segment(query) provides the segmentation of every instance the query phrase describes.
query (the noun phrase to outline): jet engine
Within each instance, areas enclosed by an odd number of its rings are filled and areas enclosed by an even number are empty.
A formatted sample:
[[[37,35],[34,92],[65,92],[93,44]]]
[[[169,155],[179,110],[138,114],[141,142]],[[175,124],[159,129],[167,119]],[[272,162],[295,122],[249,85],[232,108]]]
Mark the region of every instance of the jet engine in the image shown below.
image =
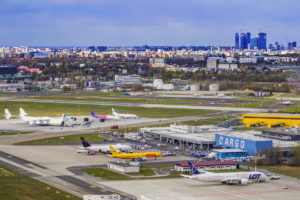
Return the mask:
[[[244,185],[248,184],[248,180],[246,179],[241,179],[240,182],[240,184]]]

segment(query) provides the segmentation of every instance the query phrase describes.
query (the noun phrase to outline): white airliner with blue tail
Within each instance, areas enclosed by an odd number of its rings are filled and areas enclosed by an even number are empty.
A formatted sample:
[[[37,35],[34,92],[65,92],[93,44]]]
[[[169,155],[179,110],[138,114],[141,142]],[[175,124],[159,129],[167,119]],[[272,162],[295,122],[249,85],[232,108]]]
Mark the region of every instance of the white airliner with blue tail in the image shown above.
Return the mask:
[[[264,173],[255,171],[249,172],[242,172],[222,173],[202,172],[200,173],[194,165],[190,162],[188,162],[189,167],[190,171],[191,169],[192,175],[184,175],[182,174],[181,176],[192,179],[196,179],[201,181],[212,182],[219,182],[225,184],[231,185],[242,184],[244,185],[249,183],[250,182],[265,182],[267,178],[267,177]]]

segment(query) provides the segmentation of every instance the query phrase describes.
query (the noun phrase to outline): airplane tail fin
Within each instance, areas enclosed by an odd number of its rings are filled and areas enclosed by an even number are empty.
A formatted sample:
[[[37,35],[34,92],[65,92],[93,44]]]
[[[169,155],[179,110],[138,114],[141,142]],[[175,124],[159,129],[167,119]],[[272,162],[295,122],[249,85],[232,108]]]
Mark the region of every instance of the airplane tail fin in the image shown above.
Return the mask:
[[[87,140],[83,137],[80,137],[83,147],[90,147],[91,146],[88,141],[85,141]]]
[[[62,115],[62,120],[63,122],[67,122],[68,120],[67,115],[65,114]]]
[[[189,168],[191,171],[193,176],[194,175],[200,174],[200,173],[196,167],[190,162],[188,162]]]
[[[5,109],[4,112],[5,114],[4,115],[6,119],[10,119],[12,116],[9,110],[7,109]]]
[[[20,117],[24,117],[28,115],[23,108],[20,108]]]
[[[91,116],[95,116],[96,115],[94,111],[92,110],[90,110]]]
[[[113,116],[115,114],[117,114],[114,108],[112,108],[112,112]]]
[[[114,148],[111,146],[109,146],[110,152],[111,150],[112,155],[118,154],[118,151]]]

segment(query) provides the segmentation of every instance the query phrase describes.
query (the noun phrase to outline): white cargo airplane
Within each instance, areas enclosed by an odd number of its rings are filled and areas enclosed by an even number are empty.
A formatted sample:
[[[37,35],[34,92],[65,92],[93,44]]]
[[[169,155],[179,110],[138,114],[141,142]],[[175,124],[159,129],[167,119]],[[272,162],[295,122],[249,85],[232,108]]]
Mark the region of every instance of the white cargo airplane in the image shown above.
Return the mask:
[[[23,110],[25,109],[20,108],[20,113],[19,117],[21,120],[26,122],[31,125],[49,126],[59,126],[64,125],[67,120],[67,118],[65,114],[61,115],[63,116],[59,118],[41,117],[32,117],[28,116],[28,114]],[[5,109],[5,117],[6,119],[10,119],[12,116],[8,109]]]
[[[79,153],[97,152],[105,153],[109,153],[111,152],[109,147],[111,146],[116,149],[120,151],[127,151],[132,150],[132,147],[128,145],[121,144],[111,145],[91,145],[84,137],[80,137],[81,141],[83,146],[78,147],[81,148],[76,151]]]
[[[200,173],[194,165],[190,162],[188,162],[189,167],[190,171],[191,169],[192,175],[182,175],[184,174],[180,175],[187,178],[195,179],[208,182],[218,182],[230,185],[238,184],[242,184],[243,185],[247,184],[251,181],[252,182],[262,182],[266,181],[267,177],[264,173],[255,171],[251,172],[244,172],[224,173],[214,173],[210,172]]]
[[[115,116],[125,119],[137,119],[140,118],[136,115],[130,114],[120,114],[116,112],[114,108],[112,108],[112,115]]]

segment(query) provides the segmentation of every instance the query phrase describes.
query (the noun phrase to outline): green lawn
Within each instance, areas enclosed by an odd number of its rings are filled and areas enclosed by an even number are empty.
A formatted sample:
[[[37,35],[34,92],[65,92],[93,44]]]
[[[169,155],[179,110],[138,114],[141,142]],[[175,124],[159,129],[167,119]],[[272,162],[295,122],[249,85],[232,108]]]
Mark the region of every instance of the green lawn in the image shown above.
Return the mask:
[[[57,144],[72,143],[76,143],[81,142],[80,137],[83,136],[87,140],[90,142],[98,142],[103,141],[106,139],[102,137],[99,137],[99,133],[91,133],[89,134],[79,134],[66,136],[60,137],[54,137],[42,139],[36,140],[27,141],[18,143],[16,144]]]
[[[270,103],[268,102],[249,102],[247,103],[241,103],[235,104],[225,105],[222,107],[236,107],[240,108],[244,107],[248,108],[261,107],[270,105]]]
[[[80,200],[81,198],[76,197],[72,195],[55,188],[24,175],[15,172],[9,169],[0,166],[0,199],[3,200],[60,200]]]
[[[201,100],[190,100],[170,99],[149,98],[131,98],[127,96],[115,98],[104,97],[94,96],[35,96],[33,97],[29,97],[25,98],[21,97],[20,98],[25,99],[29,99],[50,100],[54,100],[75,101],[81,101],[102,102],[114,102],[135,103],[140,103],[159,104],[196,104],[200,102],[205,102]]]
[[[123,174],[103,168],[87,168],[83,169],[83,171],[93,176],[95,176],[101,178],[105,180],[127,180],[146,179],[166,178],[174,178],[181,177],[179,173],[172,174],[165,176],[159,176],[151,177],[156,174],[150,169],[153,168],[158,168],[158,167],[154,165],[155,166],[147,166],[140,168],[140,172],[138,173],[130,173],[127,175]],[[143,177],[134,177],[136,176],[145,176]]]
[[[31,132],[27,131],[29,132],[0,132],[0,136],[11,135],[17,135],[26,134],[33,133]]]
[[[269,129],[270,128],[264,127],[248,127],[250,128],[246,127],[235,127],[236,130],[241,131],[245,131],[252,130],[261,131]]]
[[[295,105],[282,108],[280,111],[286,113],[293,113],[297,114],[300,113],[300,104],[298,103],[296,104]]]
[[[294,166],[261,166],[259,167],[268,171],[276,173],[281,174],[288,176],[299,178],[300,178],[300,167]]]
[[[110,170],[102,168],[86,168],[82,170],[90,175],[94,176],[107,180],[128,180],[132,179],[131,177],[120,173],[114,172]]]
[[[155,174],[151,168],[147,168],[143,167],[144,168],[140,168],[140,172],[138,173],[129,173],[129,175],[134,176],[154,176]]]
[[[221,117],[215,118],[204,119],[188,121],[182,122],[182,124],[184,124],[192,126],[210,125],[215,125],[219,123],[236,117],[237,116],[229,116],[225,117]]]
[[[192,109],[170,108],[151,108],[118,106],[93,105],[83,104],[77,104],[55,103],[43,103],[27,102],[5,101],[0,101],[0,110],[9,109],[13,115],[19,115],[19,108],[21,107],[31,116],[61,116],[62,114],[73,115],[90,115],[90,110],[94,110],[98,114],[102,114],[104,115],[111,114],[112,107],[116,109],[117,112],[122,113],[128,113],[135,114],[141,117],[160,118],[170,118],[188,116],[200,115],[214,113],[218,111],[204,110]]]

